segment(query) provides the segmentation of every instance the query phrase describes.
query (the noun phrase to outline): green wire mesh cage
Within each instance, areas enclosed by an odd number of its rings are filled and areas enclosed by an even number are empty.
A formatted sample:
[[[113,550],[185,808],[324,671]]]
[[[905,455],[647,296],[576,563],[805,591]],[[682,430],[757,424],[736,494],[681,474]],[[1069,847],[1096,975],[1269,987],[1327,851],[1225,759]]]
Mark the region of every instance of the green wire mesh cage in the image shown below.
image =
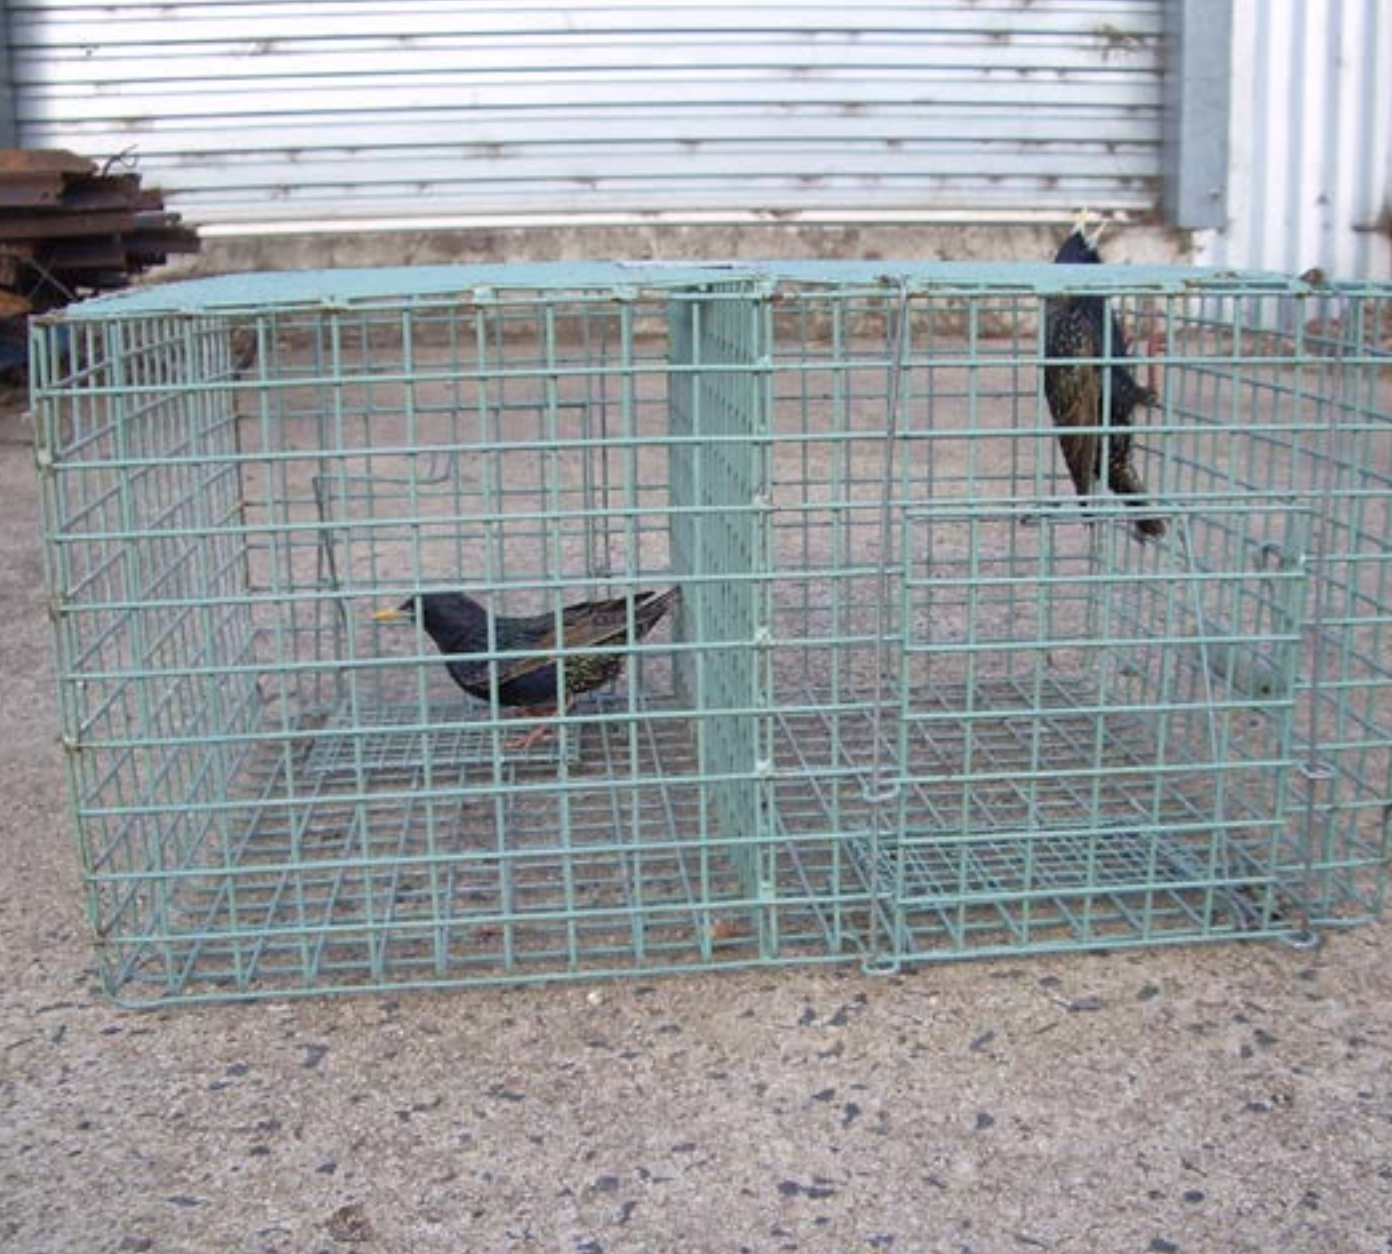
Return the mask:
[[[1185,269],[852,264],[507,266],[245,276],[180,284],[80,304],[35,329],[33,390],[64,749],[91,927],[106,989],[126,1003],[834,961],[880,970],[953,957],[1240,938],[1304,938],[1380,909],[1389,821],[1392,585],[1392,290]],[[1105,296],[1118,320],[1089,360],[1104,409],[1125,339],[1155,402],[1137,410],[1131,459],[1147,497],[1074,491],[1047,396],[1048,304],[1071,292]],[[538,615],[546,630],[527,648],[497,629],[446,658],[421,625],[387,623],[381,611],[463,588],[496,615]],[[514,663],[561,672],[560,708],[510,707],[498,694]],[[564,635],[564,606],[616,598],[620,629],[596,643]],[[635,631],[643,592],[680,591],[651,632]],[[591,691],[577,680],[597,655],[622,673]],[[1099,465],[1109,464],[1120,431],[1098,423]],[[452,681],[447,660],[473,668],[475,696]]]

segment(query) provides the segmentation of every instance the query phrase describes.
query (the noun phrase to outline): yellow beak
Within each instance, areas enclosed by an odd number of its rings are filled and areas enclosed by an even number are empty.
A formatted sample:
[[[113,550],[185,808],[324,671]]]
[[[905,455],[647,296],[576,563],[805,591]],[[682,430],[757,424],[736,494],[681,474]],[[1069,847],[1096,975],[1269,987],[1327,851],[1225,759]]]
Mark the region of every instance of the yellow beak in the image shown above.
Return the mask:
[[[375,611],[372,616],[373,620],[380,623],[407,624],[412,621],[411,614],[399,608],[388,608]]]
[[[1088,224],[1092,217],[1090,211],[1084,207],[1079,209],[1075,215],[1075,227],[1079,232],[1088,246],[1095,249],[1098,245],[1108,224],[1106,219],[1098,216],[1096,229],[1090,236],[1088,232]]]

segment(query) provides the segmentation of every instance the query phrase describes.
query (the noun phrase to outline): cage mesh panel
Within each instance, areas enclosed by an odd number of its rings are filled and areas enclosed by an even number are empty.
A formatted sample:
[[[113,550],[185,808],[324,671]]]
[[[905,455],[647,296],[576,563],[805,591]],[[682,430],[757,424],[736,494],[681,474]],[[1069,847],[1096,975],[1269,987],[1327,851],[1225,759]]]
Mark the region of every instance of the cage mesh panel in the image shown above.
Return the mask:
[[[1388,292],[1189,271],[795,265],[775,268],[520,267],[228,279],[78,305],[34,333],[34,397],[63,739],[89,913],[108,990],[129,1003],[850,959],[878,969],[946,957],[1303,933],[1369,917],[1382,905],[1389,817],[1392,430]],[[558,614],[564,604],[680,585],[682,605],[643,642],[612,646],[626,658],[620,679],[557,715],[465,697],[423,631],[373,621],[372,610],[463,586],[500,612]],[[1042,301],[1064,283],[1106,292],[1161,403],[1137,413],[1133,459],[1167,535],[1140,544],[1136,509],[1105,492],[1076,498],[1043,395]],[[495,640],[483,660],[501,668],[516,658]]]
[[[1392,446],[1387,417],[1388,300],[1381,295],[1319,303],[1317,317],[1306,303],[1272,323],[1289,331],[1249,330],[1229,301],[1205,301],[1185,341],[1201,346],[1203,358],[1182,371],[1167,370],[1167,402],[1188,438],[1169,454],[1177,490],[1198,495],[1266,483],[1309,500],[1313,511],[1307,629],[1294,660],[1298,709],[1292,725],[1299,767],[1288,776],[1292,808],[1302,816],[1281,851],[1283,878],[1301,880],[1298,896],[1314,922],[1328,924],[1367,917],[1381,907],[1383,876],[1354,873],[1380,864],[1386,855],[1388,831],[1388,642],[1386,618],[1389,571],[1388,495],[1392,484]],[[1249,433],[1235,448],[1227,433],[1233,424]]]

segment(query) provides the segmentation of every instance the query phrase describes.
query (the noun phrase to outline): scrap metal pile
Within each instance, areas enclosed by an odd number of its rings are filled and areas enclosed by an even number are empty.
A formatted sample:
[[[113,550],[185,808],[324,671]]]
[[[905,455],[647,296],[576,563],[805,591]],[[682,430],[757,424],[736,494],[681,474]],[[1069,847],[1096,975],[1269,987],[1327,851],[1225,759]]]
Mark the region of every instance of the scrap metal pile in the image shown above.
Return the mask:
[[[141,176],[118,158],[101,164],[64,150],[0,149],[0,370],[20,365],[26,360],[26,316],[60,307],[78,298],[127,286],[136,275],[167,260],[170,254],[198,251],[197,232],[181,223],[179,214],[165,210],[160,189],[141,186]]]

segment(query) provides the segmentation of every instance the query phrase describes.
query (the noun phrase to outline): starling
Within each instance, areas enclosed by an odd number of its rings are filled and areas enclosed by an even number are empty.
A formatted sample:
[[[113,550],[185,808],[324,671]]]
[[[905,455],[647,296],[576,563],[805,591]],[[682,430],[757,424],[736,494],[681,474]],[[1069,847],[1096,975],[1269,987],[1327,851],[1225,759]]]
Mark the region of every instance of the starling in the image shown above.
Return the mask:
[[[1138,405],[1152,406],[1159,400],[1154,389],[1140,384],[1127,363],[1129,354],[1120,320],[1100,295],[1051,297],[1045,304],[1045,350],[1050,362],[1044,372],[1045,395],[1056,427],[1093,429],[1074,434],[1060,434],[1060,444],[1078,496],[1089,498],[1102,472],[1104,436],[1101,427],[1106,426],[1106,481],[1109,488],[1131,506],[1147,508],[1146,489],[1133,464],[1133,414]],[[1096,234],[1090,240],[1085,232],[1086,214],[1080,213],[1073,230],[1056,253],[1057,264],[1099,264]],[[1140,539],[1164,536],[1166,528],[1163,518],[1143,515],[1136,520],[1135,531]],[[1106,367],[1096,362],[1070,363],[1069,358],[1099,358],[1108,352],[1111,360]],[[1109,392],[1108,414],[1103,418],[1103,397]]]
[[[565,666],[564,703],[568,712],[578,696],[615,680],[625,665],[623,652],[586,653],[573,651],[559,659],[554,650],[628,645],[647,636],[681,595],[675,586],[664,593],[642,592],[633,597],[575,603],[562,609],[559,641],[554,613],[517,617],[495,615],[463,592],[426,593],[374,614],[376,622],[419,623],[444,655],[453,655],[447,663],[449,674],[467,694],[487,702],[495,690],[500,705],[539,715],[558,713],[562,701],[560,669]],[[527,749],[550,733],[543,724],[506,747]],[[529,654],[521,657],[489,658],[491,652]],[[630,600],[635,635],[629,635]]]

